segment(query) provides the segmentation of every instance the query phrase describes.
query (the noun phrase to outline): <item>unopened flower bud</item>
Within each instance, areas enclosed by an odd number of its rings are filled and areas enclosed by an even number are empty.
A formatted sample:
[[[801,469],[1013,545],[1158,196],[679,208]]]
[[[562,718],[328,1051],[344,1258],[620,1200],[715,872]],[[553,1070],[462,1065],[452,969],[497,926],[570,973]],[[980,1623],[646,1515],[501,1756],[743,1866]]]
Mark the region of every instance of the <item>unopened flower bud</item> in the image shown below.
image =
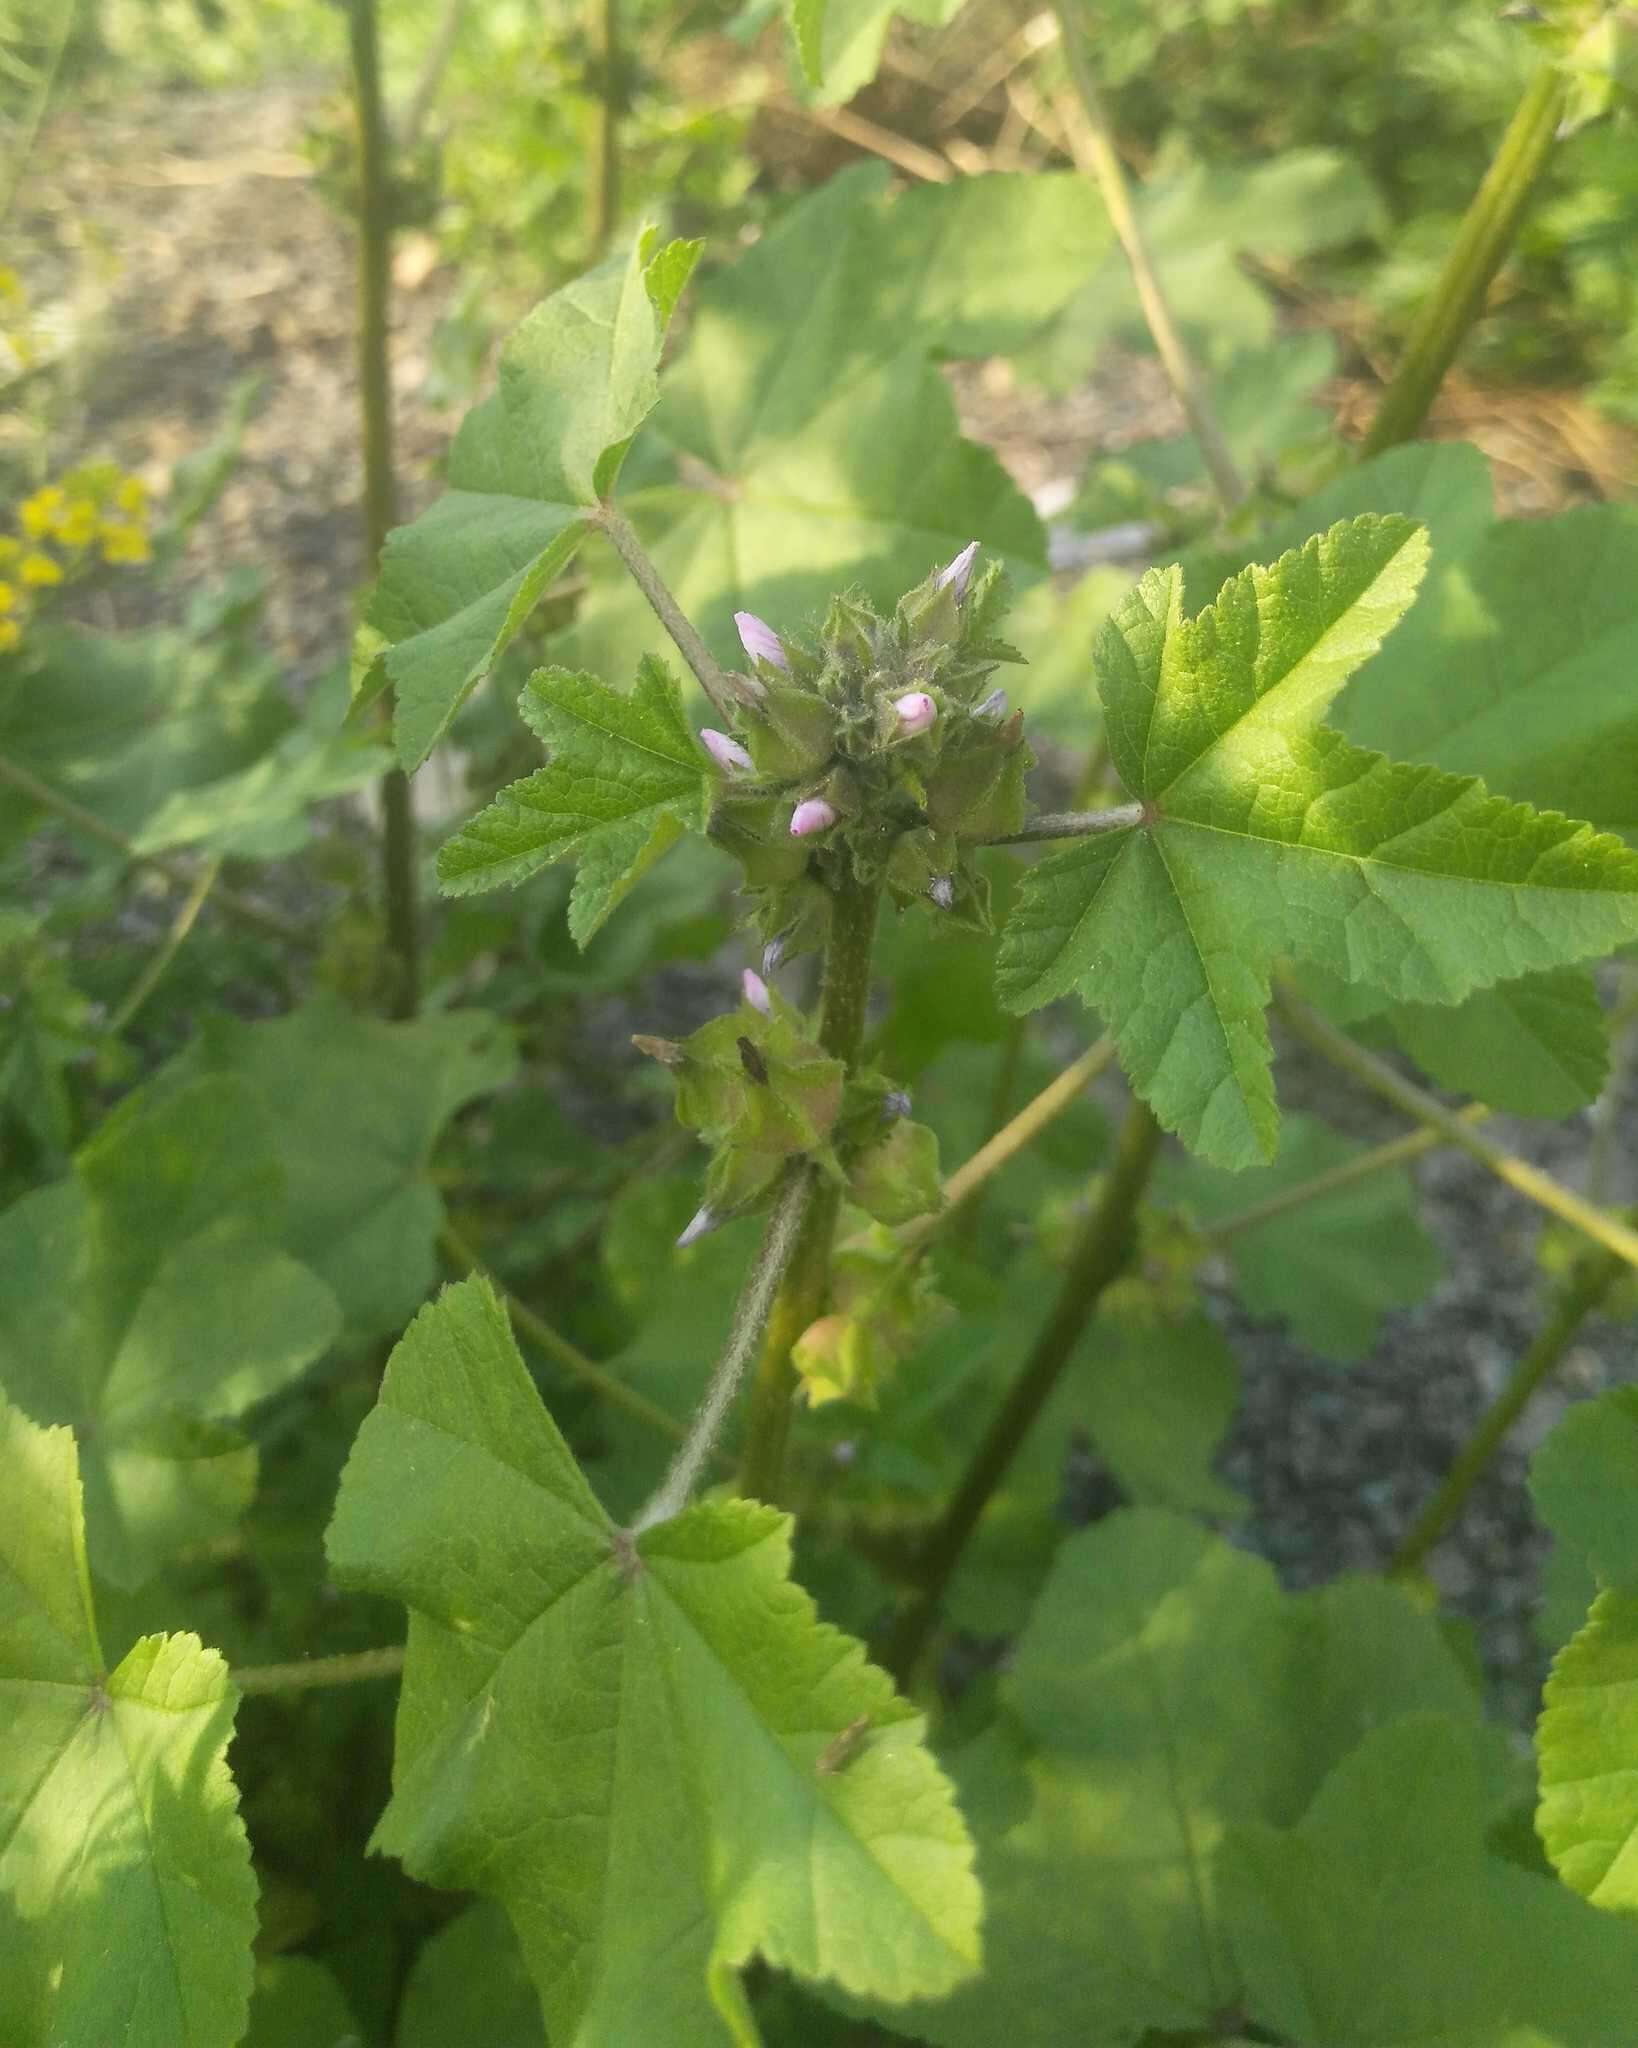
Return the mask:
[[[954,901],[954,886],[952,877],[948,875],[935,876],[929,883],[927,892],[930,898],[939,909],[946,911],[952,909]]]
[[[999,720],[1006,715],[1008,700],[1006,690],[998,688],[989,693],[975,708],[974,716],[981,718]]]
[[[897,715],[899,736],[906,737],[918,735],[930,729],[937,718],[937,707],[932,697],[926,693],[917,691],[908,693],[894,700],[893,709]]]
[[[742,971],[741,983],[744,1000],[754,1009],[764,1016],[772,1015],[769,991],[761,976],[749,968]]]
[[[687,1249],[717,1227],[720,1219],[709,1205],[703,1205],[697,1211],[675,1241],[676,1249]]]
[[[960,603],[965,595],[979,543],[973,540],[939,572],[936,582],[938,588],[950,587],[956,603]]]
[[[702,744],[720,769],[728,772],[753,770],[754,765],[751,755],[742,745],[723,732],[710,728],[704,728],[699,735]]]
[[[833,806],[823,798],[815,797],[802,801],[794,810],[790,825],[791,836],[806,837],[827,831],[836,821],[837,814]]]
[[[770,626],[753,614],[741,611],[734,614],[736,628],[744,651],[751,660],[763,660],[782,670],[788,669],[788,662],[778,637]]]
[[[761,972],[764,977],[769,977],[776,973],[785,958],[785,934],[776,934],[764,947],[761,962]]]
[[[884,1119],[892,1120],[908,1117],[912,1109],[912,1099],[907,1090],[893,1090],[884,1096],[882,1102],[882,1111]]]

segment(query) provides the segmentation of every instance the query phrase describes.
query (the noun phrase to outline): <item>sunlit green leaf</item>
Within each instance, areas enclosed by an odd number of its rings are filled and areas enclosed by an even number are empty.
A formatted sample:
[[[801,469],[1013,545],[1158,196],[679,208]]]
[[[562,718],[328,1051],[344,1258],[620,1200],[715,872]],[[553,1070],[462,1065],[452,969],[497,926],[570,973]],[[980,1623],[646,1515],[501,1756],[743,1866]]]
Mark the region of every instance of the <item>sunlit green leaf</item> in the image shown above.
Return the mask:
[[[897,1999],[940,1993],[976,1968],[978,1900],[965,1833],[946,1784],[921,1745],[919,1717],[788,1580],[788,1520],[746,1500],[699,1506],[632,1539],[607,1520],[538,1399],[492,1294],[479,1280],[446,1291],[401,1341],[346,1471],[328,1545],[343,1580],[404,1600],[412,1612],[392,1798],[375,1840],[427,1882],[482,1890],[507,1906],[554,2035],[605,2044],[755,2039],[736,1971],[758,1954],[800,1976]],[[851,1731],[846,1757],[831,1761],[843,1730]]]
[[[499,391],[468,415],[450,453],[447,491],[419,520],[389,537],[372,616],[391,644],[385,662],[396,691],[395,737],[400,758],[411,769],[424,758],[588,531],[588,512],[611,491],[631,437],[656,401],[658,361],[666,325],[698,245],[672,244],[655,254],[646,236],[629,259],[613,259],[550,296],[515,330],[502,353]]]
[[[1242,572],[1206,611],[1185,622],[1179,572],[1152,572],[1102,631],[1097,658],[1112,759],[1129,793],[1146,807],[1142,824],[1081,841],[1031,869],[1007,929],[999,965],[1002,999],[1024,1011],[1077,988],[1115,1030],[1128,1075],[1161,1120],[1213,1163],[1236,1168],[1273,1155],[1277,1129],[1265,1011],[1272,962],[1283,952],[1310,958],[1344,981],[1370,981],[1403,1001],[1451,1003],[1482,986],[1603,952],[1638,930],[1638,856],[1582,824],[1489,796],[1482,785],[1364,752],[1317,724],[1333,696],[1410,603],[1425,559],[1425,540],[1405,519],[1365,517],[1335,527],[1268,569]]]
[[[1555,1867],[1566,1883],[1598,1907],[1638,1915],[1638,1593],[1609,1588],[1598,1595],[1581,1630],[1559,1651],[1546,1684],[1536,1736],[1541,1788],[1536,1827]]]
[[[244,2033],[250,1990],[256,1887],[225,1754],[237,1699],[220,1656],[190,1635],[141,1638],[110,1674],[104,1664],[92,1613],[74,1441],[68,1429],[40,1429],[0,1399],[0,1707],[7,1735],[0,1745],[0,2007],[8,2048],[232,2048]]]

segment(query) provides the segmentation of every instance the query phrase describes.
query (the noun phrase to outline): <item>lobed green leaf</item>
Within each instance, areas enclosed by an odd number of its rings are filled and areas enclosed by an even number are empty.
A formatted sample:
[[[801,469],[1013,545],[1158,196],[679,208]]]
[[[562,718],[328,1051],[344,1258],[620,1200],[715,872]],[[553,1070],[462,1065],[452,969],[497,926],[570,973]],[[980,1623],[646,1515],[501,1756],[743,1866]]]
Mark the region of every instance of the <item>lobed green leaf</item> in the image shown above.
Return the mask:
[[[1265,1013],[1272,965],[1284,953],[1311,960],[1345,983],[1366,982],[1405,1002],[1456,1003],[1475,989],[1601,953],[1638,931],[1638,855],[1586,825],[1488,795],[1482,784],[1369,754],[1316,723],[1340,687],[1410,602],[1426,556],[1425,538],[1403,518],[1366,516],[1337,526],[1269,568],[1242,571],[1196,619],[1183,619],[1181,574],[1152,572],[1104,628],[1096,655],[1113,760],[1146,816],[1139,826],[1078,843],[1038,864],[1025,879],[999,955],[999,990],[1008,1006],[1022,1012],[1075,989],[1109,1021],[1130,1079],[1163,1123],[1215,1164],[1235,1168],[1273,1155],[1277,1128]]]
[[[977,1967],[978,1896],[966,1834],[946,1784],[920,1742],[921,1722],[852,1641],[821,1624],[789,1576],[789,1521],[744,1500],[696,1507],[632,1540],[605,1516],[536,1395],[493,1294],[477,1279],[446,1291],[400,1342],[345,1473],[327,1544],[339,1578],[404,1601],[412,1613],[391,1800],[375,1839],[427,1882],[477,1889],[503,1902],[517,1929],[553,2038],[608,2044],[756,2038],[735,1971],[758,1955],[796,1974],[898,1999],[943,1992]],[[851,1731],[847,1759],[831,1761],[842,1732]]]

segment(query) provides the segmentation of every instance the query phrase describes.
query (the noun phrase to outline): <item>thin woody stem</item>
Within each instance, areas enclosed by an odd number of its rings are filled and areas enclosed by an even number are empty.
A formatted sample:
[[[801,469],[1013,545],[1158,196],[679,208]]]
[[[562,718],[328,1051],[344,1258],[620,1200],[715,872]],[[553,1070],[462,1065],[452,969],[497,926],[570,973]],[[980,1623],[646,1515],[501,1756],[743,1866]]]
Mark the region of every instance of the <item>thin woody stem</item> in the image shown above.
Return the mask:
[[[909,1681],[932,1632],[946,1590],[985,1509],[1079,1345],[1106,1288],[1125,1270],[1131,1254],[1137,1211],[1157,1155],[1161,1133],[1147,1105],[1133,1101],[1117,1142],[1116,1156],[1098,1202],[1074,1250],[1054,1308],[945,1509],[918,1552],[914,1565],[919,1589],[893,1626],[882,1661],[902,1684]]]
[[[627,519],[611,504],[603,504],[588,516],[607,536],[703,690],[715,711],[726,719],[732,717],[733,699],[726,677],[669,590]]]
[[[0,780],[11,785],[43,809],[48,809],[84,835],[120,852],[131,864],[152,869],[180,888],[191,891],[195,878],[185,866],[163,855],[140,851],[130,837],[72,799],[40,780],[22,765],[0,755]],[[311,950],[317,945],[314,937],[298,925],[230,889],[218,887],[215,892],[216,906],[242,923],[296,948]]]
[[[777,1293],[785,1280],[813,1193],[815,1170],[804,1163],[789,1169],[786,1184],[770,1215],[759,1252],[740,1295],[725,1347],[683,1444],[656,1493],[631,1525],[633,1535],[675,1516],[687,1505],[705,1468],[717,1452],[722,1430],[747,1368],[763,1338]]]
[[[1517,1364],[1504,1387],[1481,1418],[1443,1480],[1400,1543],[1389,1566],[1391,1576],[1412,1575],[1457,1518],[1474,1485],[1538,1389],[1558,1366],[1587,1317],[1598,1308],[1623,1266],[1616,1254],[1602,1250],[1586,1255],[1543,1327]]]
[[[1201,1234],[1212,1245],[1223,1244],[1294,1209],[1299,1209],[1391,1167],[1409,1163],[1451,1142],[1441,1130],[1424,1127],[1360,1153],[1297,1184],[1281,1190],[1205,1228]],[[1461,1122],[1473,1127],[1495,1114],[1483,1104],[1471,1104],[1456,1114]]]
[[[1565,95],[1564,76],[1555,63],[1545,62],[1527,88],[1458,232],[1438,281],[1411,331],[1400,363],[1359,452],[1367,459],[1417,435],[1465,338],[1481,314],[1490,287],[1516,237],[1526,209],[1553,148]]]
[[[219,876],[222,863],[220,858],[212,858],[201,867],[186,898],[178,910],[164,938],[109,1021],[108,1028],[110,1037],[118,1037],[130,1024],[156,988],[188,937],[204,904]]]
[[[1634,1267],[1638,1267],[1638,1232],[1616,1216],[1583,1199],[1541,1171],[1479,1135],[1462,1114],[1449,1109],[1341,1031],[1309,1006],[1282,990],[1278,997],[1281,1013],[1294,1031],[1322,1054],[1380,1096],[1472,1156],[1506,1184]]]
[[[1093,66],[1077,0],[1053,0],[1074,87],[1085,115],[1084,152],[1131,272],[1143,315],[1168,378],[1183,407],[1223,510],[1232,511],[1246,497],[1246,488],[1215,415],[1209,395],[1172,314],[1134,208],[1126,175],[1112,136]]]

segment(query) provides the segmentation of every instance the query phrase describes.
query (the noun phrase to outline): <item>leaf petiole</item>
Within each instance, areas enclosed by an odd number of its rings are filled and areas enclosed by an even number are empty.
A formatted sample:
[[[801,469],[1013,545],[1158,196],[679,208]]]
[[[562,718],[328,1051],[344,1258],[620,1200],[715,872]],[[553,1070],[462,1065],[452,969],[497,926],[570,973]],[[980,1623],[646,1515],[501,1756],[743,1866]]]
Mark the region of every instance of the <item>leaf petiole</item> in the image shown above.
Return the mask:
[[[588,520],[604,532],[687,664],[718,715],[731,720],[734,702],[723,672],[669,590],[629,521],[611,503],[605,502],[587,513]]]

